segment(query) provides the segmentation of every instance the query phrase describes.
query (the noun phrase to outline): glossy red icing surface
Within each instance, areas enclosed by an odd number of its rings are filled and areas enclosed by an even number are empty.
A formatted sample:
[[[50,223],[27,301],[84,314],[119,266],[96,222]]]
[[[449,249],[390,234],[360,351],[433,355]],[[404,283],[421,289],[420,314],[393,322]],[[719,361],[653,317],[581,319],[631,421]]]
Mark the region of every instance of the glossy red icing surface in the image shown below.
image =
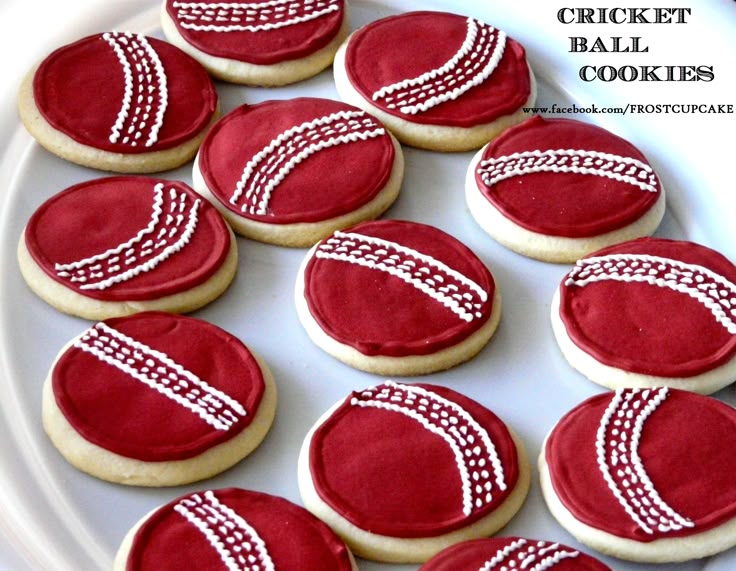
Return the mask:
[[[634,222],[646,213],[660,197],[661,186],[654,193],[625,182],[598,175],[557,172],[534,172],[501,180],[488,187],[476,169],[476,184],[486,199],[507,218],[526,229],[537,233],[575,238],[594,236],[615,230]],[[629,142],[600,127],[570,119],[546,119],[540,116],[535,116],[511,128],[489,143],[482,155],[482,161],[525,152],[565,149],[600,152],[638,160],[648,165],[646,158]]]
[[[202,320],[160,312],[144,312],[133,316],[106,320],[104,324],[132,339],[162,353],[198,378],[241,404],[247,413],[227,430],[218,430],[195,413],[121,369],[76,346],[71,347],[61,356],[53,370],[53,389],[57,404],[69,423],[87,440],[107,450],[128,457],[151,462],[176,460],[190,458],[232,438],[249,425],[258,409],[265,387],[260,368],[251,353],[237,338],[217,327]]]
[[[152,146],[145,146],[145,137],[135,146],[118,141],[110,142],[111,133],[123,105],[126,83],[124,68],[115,52],[100,33],[57,49],[43,61],[34,76],[33,86],[35,102],[42,115],[50,125],[81,144],[116,153],[139,153],[159,151],[180,145],[201,132],[211,120],[217,108],[218,97],[214,85],[203,67],[191,57],[172,45],[154,38],[146,38],[160,60],[166,77],[167,102],[157,140]],[[149,127],[155,122],[160,101],[156,97],[150,110],[140,108],[140,117],[148,113],[147,123]],[[139,75],[131,58],[133,77],[137,86]],[[154,70],[149,83],[153,86],[159,86]],[[137,101],[132,101],[131,117],[138,108]]]
[[[314,3],[301,0],[286,1],[278,0],[269,8],[270,12],[266,15],[262,9],[264,2],[252,1],[239,3],[238,11],[253,11],[252,15],[242,13],[236,14],[226,9],[228,20],[222,22],[201,20],[203,14],[195,14],[186,6],[194,3],[166,0],[167,13],[175,23],[178,31],[186,41],[201,51],[213,56],[260,65],[269,65],[305,57],[326,46],[338,33],[345,15],[344,0],[320,0]],[[284,8],[293,11],[291,15],[275,18],[272,10]],[[222,6],[222,2],[196,2],[200,8],[207,4]],[[252,16],[255,21],[245,20]],[[261,8],[254,11],[253,5]],[[286,21],[294,24],[284,25]]]
[[[492,275],[476,255],[456,239],[436,228],[427,225],[407,221],[383,220],[359,224],[345,231],[389,241],[411,249],[442,263],[479,285],[488,296],[480,311],[480,317],[465,321],[441,302],[431,297],[413,285],[391,274],[348,262],[312,256],[305,269],[305,296],[311,315],[329,336],[367,355],[381,355],[400,356],[429,354],[461,342],[481,327],[490,318],[495,285]]]
[[[641,283],[614,281],[601,281],[583,286],[565,284],[567,276],[560,285],[560,316],[572,341],[579,347],[606,365],[637,373],[667,377],[688,377],[705,372],[729,361],[736,355],[736,335],[719,322],[709,308],[690,295],[665,287]],[[736,284],[736,267],[722,255],[708,248],[689,242],[660,239],[643,238],[600,250],[585,259],[618,254],[643,254],[676,260],[709,269],[732,284]],[[733,294],[724,298],[731,308],[714,301],[731,320],[735,320]],[[694,280],[692,287],[697,289],[699,282]],[[716,290],[726,290],[720,286]]]
[[[613,398],[610,392],[590,398],[565,415],[553,430],[546,444],[545,455],[551,473],[554,490],[564,505],[577,519],[590,526],[620,537],[646,542],[667,537],[696,534],[726,522],[736,516],[736,487],[732,477],[736,464],[736,413],[733,408],[715,399],[684,391],[670,389],[666,398],[651,414],[643,425],[638,452],[645,470],[660,498],[681,515],[691,520],[695,526],[676,531],[646,533],[627,514],[606,483],[598,466],[596,450],[596,434],[603,415]]]
[[[298,98],[287,100],[273,100],[254,105],[243,105],[219,120],[207,135],[200,151],[198,166],[208,187],[222,204],[240,216],[271,224],[317,222],[345,214],[358,208],[376,197],[386,184],[391,173],[395,156],[393,145],[388,133],[379,136],[342,143],[317,150],[297,164],[271,192],[267,210],[263,213],[250,213],[242,209],[245,194],[234,204],[230,202],[248,164],[281,135],[301,125],[338,113],[361,113],[361,120],[371,120],[369,116],[352,106],[332,100],[316,98]],[[262,190],[279,171],[275,170],[258,184]],[[373,127],[366,128],[362,132],[373,132],[382,127],[372,119]],[[286,148],[288,141],[294,142],[294,137],[286,137],[286,141],[273,149]],[[267,155],[258,165],[266,164],[271,155]],[[320,137],[326,140],[336,134]]]
[[[445,549],[422,566],[419,571],[478,571],[495,558],[499,564],[489,569],[501,569],[503,565],[508,569],[513,561],[515,567],[528,560],[525,568],[533,569],[547,558],[559,558],[547,568],[556,571],[610,571],[610,568],[594,558],[565,545],[547,541],[514,537],[492,537],[462,542]]]
[[[25,231],[26,245],[35,262],[53,279],[80,294],[105,301],[148,300],[186,291],[206,281],[220,268],[228,253],[231,243],[226,224],[217,210],[184,183],[151,178],[126,176],[97,179],[75,185],[53,196],[39,207],[30,219]],[[156,185],[163,182],[163,210],[159,219],[164,226],[169,210],[185,196],[185,211],[175,213],[174,224],[179,214],[183,215],[175,234],[166,238],[171,247],[184,235],[193,204],[199,201],[196,211],[196,224],[187,243],[149,270],[101,289],[84,288],[85,284],[59,275],[56,264],[66,265],[102,254],[131,240],[150,225],[155,211]],[[147,258],[141,255],[145,241],[158,238],[158,230],[141,239],[133,248],[135,259],[127,257],[121,251],[118,274],[137,267]],[[170,200],[171,188],[177,193],[178,199]],[[163,254],[164,245],[154,251]]]
[[[439,535],[466,526],[491,513],[505,500],[517,482],[519,469],[516,448],[504,423],[490,411],[478,403],[452,390],[437,386],[421,384],[415,385],[459,405],[487,432],[498,453],[508,488],[504,492],[495,486],[493,490],[493,501],[467,515],[463,512],[463,486],[457,461],[450,446],[442,437],[426,428],[418,421],[395,411],[351,405],[351,398],[360,394],[356,392],[345,400],[313,434],[309,454],[311,477],[320,498],[357,527],[377,534],[407,538]]]
[[[467,17],[443,12],[410,12],[376,21],[360,29],[352,35],[346,53],[345,64],[350,82],[361,95],[383,111],[412,122],[460,127],[471,127],[491,122],[505,115],[512,114],[526,103],[531,93],[531,81],[524,48],[511,38],[507,38],[504,52],[499,64],[490,77],[455,100],[444,102],[426,111],[415,114],[406,114],[388,107],[384,100],[374,101],[372,95],[382,88],[401,81],[414,78],[443,66],[459,51],[465,40],[468,28]]]
[[[348,571],[352,568],[347,548],[341,540],[324,524],[301,507],[277,496],[234,488],[214,490],[217,501],[231,509],[255,531],[262,541],[275,569],[297,569],[307,571]],[[216,550],[208,541],[204,534],[173,508],[183,499],[195,495],[189,493],[156,510],[137,532],[126,565],[126,571],[150,571],[188,569],[224,570],[228,569]],[[244,563],[239,568],[246,568]]]

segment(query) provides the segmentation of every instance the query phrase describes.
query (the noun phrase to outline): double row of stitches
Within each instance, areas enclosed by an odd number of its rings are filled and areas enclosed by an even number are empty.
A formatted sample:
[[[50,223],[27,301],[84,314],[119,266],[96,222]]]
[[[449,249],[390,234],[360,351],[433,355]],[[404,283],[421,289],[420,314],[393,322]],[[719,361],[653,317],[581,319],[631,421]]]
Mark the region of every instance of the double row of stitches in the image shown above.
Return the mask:
[[[531,541],[520,538],[501,549],[481,567],[479,571],[507,571],[511,569],[518,569],[534,571],[545,571],[552,568],[564,559],[574,559],[579,556],[579,552],[554,543],[542,541]]]

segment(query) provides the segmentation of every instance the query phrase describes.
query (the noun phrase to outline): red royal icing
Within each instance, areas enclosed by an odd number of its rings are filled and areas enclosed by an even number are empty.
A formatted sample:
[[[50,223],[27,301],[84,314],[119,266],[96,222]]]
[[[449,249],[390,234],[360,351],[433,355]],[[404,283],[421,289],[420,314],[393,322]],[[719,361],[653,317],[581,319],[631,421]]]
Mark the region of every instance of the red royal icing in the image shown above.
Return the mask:
[[[568,546],[554,542],[515,537],[498,537],[472,540],[459,543],[447,548],[435,556],[421,567],[419,571],[489,571],[512,568],[533,569],[551,569],[555,571],[610,571],[610,568],[594,558]]]
[[[321,499],[357,527],[377,534],[406,538],[434,536],[464,527],[490,514],[507,499],[517,482],[519,469],[516,448],[504,423],[490,411],[478,403],[450,389],[426,384],[406,385],[388,382],[378,387],[352,393],[313,434],[309,451],[310,471],[315,488]],[[407,413],[389,407],[402,407]]]
[[[195,492],[176,499],[155,511],[137,531],[127,560],[126,571],[142,571],[168,569],[205,569],[209,570],[244,569],[297,569],[307,571],[348,571],[352,568],[349,553],[343,542],[324,524],[301,507],[277,496],[234,488]],[[201,530],[187,518],[200,519]],[[214,545],[214,537],[221,539],[219,547]],[[205,535],[204,528],[213,535],[211,539]],[[228,566],[225,562],[229,557],[232,565]]]
[[[134,34],[112,32],[87,37],[56,50],[43,61],[34,75],[33,87],[35,102],[42,115],[51,126],[82,144],[107,151],[127,154],[159,151],[177,146],[193,138],[207,126],[216,111],[218,98],[213,83],[201,65],[177,48],[163,41]]]
[[[109,451],[128,457],[151,462],[178,460],[193,457],[235,436],[248,426],[257,412],[264,390],[264,383],[260,368],[251,353],[238,339],[215,326],[198,319],[160,312],[144,312],[130,317],[111,319],[91,327],[57,361],[52,374],[53,389],[57,404],[67,420],[85,439]]]
[[[186,41],[201,51],[214,56],[261,65],[268,65],[305,57],[326,46],[339,33],[345,14],[344,0],[275,0],[267,3],[254,1],[229,3],[215,2],[185,2],[177,0],[167,0],[166,5],[167,12]]]
[[[683,241],[644,238],[603,249],[582,260],[574,270],[564,278],[560,286],[560,316],[571,339],[579,347],[604,364],[631,372],[666,377],[687,377],[706,372],[731,360],[736,352],[736,267],[722,255],[706,247]],[[587,263],[603,257],[601,267]],[[621,255],[635,255],[630,262],[620,259]]]
[[[563,417],[548,438],[545,453],[556,495],[576,519],[592,527],[623,538],[646,542],[658,539],[697,534],[722,524],[736,516],[736,487],[733,482],[733,471],[736,467],[736,411],[715,399],[676,389],[626,390],[599,395],[585,401]],[[614,487],[610,487],[601,468],[597,445],[600,431],[606,448],[602,454]],[[620,491],[629,506],[630,514],[612,490],[626,490],[625,478],[633,495]],[[640,423],[637,457],[632,451],[634,444],[633,435],[636,423]],[[641,472],[635,470],[639,465],[659,499],[645,489]],[[644,498],[655,507],[653,514],[645,502],[639,503],[647,512],[645,518],[634,500]],[[674,512],[689,523],[673,530]],[[637,472],[636,482],[624,471],[628,468]],[[618,462],[614,465],[611,456],[613,448],[618,452]],[[627,434],[625,445],[619,448],[623,433]],[[616,406],[613,399],[621,399],[622,403]],[[623,403],[628,398],[632,399],[628,406]],[[630,515],[635,514],[643,526]],[[617,413],[623,409],[623,417]],[[606,430],[601,432],[602,422]]]
[[[408,221],[382,220],[359,224],[322,241],[306,266],[304,294],[312,317],[330,337],[367,355],[403,356],[433,353],[461,342],[481,327],[489,318],[493,309],[494,280],[489,271],[475,254],[453,237],[433,227]]]
[[[411,12],[378,20],[360,29],[352,35],[346,52],[345,65],[351,85],[368,101],[383,111],[412,122],[460,127],[471,127],[492,122],[500,117],[514,113],[527,102],[531,93],[531,81],[524,48],[515,41],[480,21],[449,13],[435,12]],[[488,66],[493,67],[492,57],[501,36],[505,38],[502,56],[489,76],[453,99],[443,101],[432,107],[415,113],[401,112],[402,107],[425,103],[432,97],[442,97],[470,82]],[[428,75],[435,70],[444,70],[433,78],[411,82],[382,96],[373,97],[384,88]],[[464,54],[456,65],[449,65],[461,50]],[[471,65],[465,66],[465,61],[471,61]],[[473,65],[480,63],[477,71]]]
[[[375,198],[388,181],[395,157],[392,141],[382,125],[365,112],[344,103],[318,98],[298,98],[290,100],[274,100],[250,106],[243,105],[221,119],[209,132],[201,148],[198,165],[208,187],[222,204],[239,216],[271,224],[307,222],[317,222],[349,213]]]
[[[230,234],[218,211],[184,183],[144,177],[112,177],[93,180],[75,185],[50,198],[33,214],[25,230],[25,241],[31,256],[49,277],[80,294],[105,301],[148,300],[186,291],[206,281],[220,268],[231,247]]]
[[[506,217],[528,230],[544,234],[576,238],[598,235],[618,229],[636,221],[652,207],[662,192],[658,179],[642,154],[630,143],[600,127],[569,119],[547,119],[537,116],[507,130],[484,149],[476,175],[476,184],[485,198]],[[515,155],[524,153],[523,157],[514,159]],[[541,156],[533,156],[534,152],[542,152]]]

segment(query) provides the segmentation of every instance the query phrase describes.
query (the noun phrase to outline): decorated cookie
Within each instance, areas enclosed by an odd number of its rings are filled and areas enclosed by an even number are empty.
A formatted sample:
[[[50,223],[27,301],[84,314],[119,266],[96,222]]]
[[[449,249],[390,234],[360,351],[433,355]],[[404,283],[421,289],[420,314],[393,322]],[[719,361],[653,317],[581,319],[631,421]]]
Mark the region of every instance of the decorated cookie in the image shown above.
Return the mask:
[[[43,421],[46,432],[64,457],[78,469],[103,479],[128,485],[155,486],[179,485],[210,477],[234,465],[258,446],[270,428],[276,407],[276,388],[268,368],[235,337],[213,325],[198,319],[161,312],[145,312],[133,316],[111,319],[91,326],[63,349],[57,357],[46,380],[43,396]]]
[[[355,571],[357,567],[349,551],[344,544],[328,527],[302,508],[280,497],[234,488],[199,491],[182,496],[148,514],[134,526],[124,539],[115,558],[114,571],[160,571],[166,569],[198,569],[212,571],[252,570]]]
[[[382,220],[363,223],[332,235],[319,243],[308,253],[299,271],[295,291],[296,306],[299,318],[313,342],[329,354],[355,368],[384,375],[420,375],[449,368],[475,356],[491,338],[500,320],[500,293],[491,273],[476,255],[456,239],[433,227],[408,221]]]
[[[289,100],[273,100],[254,105],[243,105],[222,118],[212,129],[204,141],[194,166],[194,188],[217,205],[236,232],[256,240],[288,246],[308,247],[337,230],[380,215],[392,204],[398,195],[403,177],[403,155],[400,146],[376,119],[359,109],[337,101],[317,98],[298,98]]]
[[[451,546],[439,553],[420,568],[420,571],[508,571],[514,569],[544,571],[548,570],[561,571],[610,571],[610,568],[594,558],[570,547],[554,542],[514,537],[500,537],[470,540]]]
[[[20,239],[18,254],[21,271],[27,283],[38,296],[61,311],[90,319],[101,319],[155,309],[176,312],[188,312],[207,304],[225,290],[235,275],[237,264],[237,245],[231,231],[216,209],[184,183],[144,177],[110,177],[81,183],[64,190],[43,203],[30,219]]]
[[[163,41],[128,32],[108,32],[87,37],[56,50],[28,75],[20,88],[18,104],[21,119],[32,136],[49,151],[69,161],[98,169],[128,173],[146,173],[176,168],[193,157],[208,127],[218,114],[218,97],[213,84],[204,68],[181,50]]]
[[[483,229],[500,243],[521,254],[550,262],[572,262],[603,247],[652,234],[659,225],[665,210],[665,195],[661,182],[647,160],[633,145],[600,127],[570,119],[550,119],[534,116],[504,133],[481,149],[471,162],[466,179],[466,198],[470,212]]]
[[[270,86],[284,85],[311,77],[331,65],[336,51],[349,32],[346,0],[284,0],[233,2],[164,0],[161,16],[162,27],[167,39],[196,59],[215,77],[235,83]]]
[[[583,259],[563,278],[552,303],[552,325],[557,342],[570,364],[594,382],[610,388],[668,386],[708,394],[714,392],[736,380],[736,268],[728,259],[711,249],[689,242],[662,239],[643,238],[601,250]]]
[[[503,32],[475,18],[442,12],[410,12],[376,21],[354,32],[341,47],[335,59],[334,73],[338,92],[344,100],[373,114],[386,124],[402,143],[440,151],[459,151],[479,148],[506,128],[523,120],[526,116],[521,108],[533,105],[536,95],[534,78],[527,62],[524,48]]]
[[[563,417],[548,436],[539,461],[544,496],[550,510],[560,523],[581,541],[594,549],[623,559],[656,563],[690,560],[718,553],[736,544],[736,491],[732,465],[736,456],[736,410],[718,400],[686,391],[662,387],[649,389],[620,389],[588,399]]]
[[[475,401],[444,387],[422,384],[400,384],[388,381],[383,384],[353,393],[322,416],[308,434],[300,452],[298,473],[300,490],[305,506],[337,532],[357,555],[374,560],[392,562],[424,562],[444,548],[460,541],[490,535],[506,524],[522,505],[529,487],[529,466],[523,445],[497,416]]]

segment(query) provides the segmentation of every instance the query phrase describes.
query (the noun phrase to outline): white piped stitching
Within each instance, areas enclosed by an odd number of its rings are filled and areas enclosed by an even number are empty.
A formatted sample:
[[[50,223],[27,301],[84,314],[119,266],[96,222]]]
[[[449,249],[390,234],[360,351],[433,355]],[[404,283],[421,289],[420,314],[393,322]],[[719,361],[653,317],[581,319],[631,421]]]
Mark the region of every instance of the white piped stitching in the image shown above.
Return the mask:
[[[208,384],[163,353],[152,348],[102,323],[98,323],[88,330],[74,343],[75,347],[94,356],[101,361],[119,370],[153,389],[194,413],[217,430],[226,431],[239,421],[239,417],[244,417],[247,413],[241,404],[226,394]]]
[[[381,88],[372,94],[373,101],[384,100],[388,108],[397,109],[402,113],[411,115],[423,112],[449,100],[455,100],[468,91],[486,81],[497,67],[504,53],[506,41],[505,33],[473,18],[468,18],[466,36],[459,50],[442,66],[410,79],[406,79]]]
[[[642,463],[638,450],[644,423],[666,398],[669,390],[665,387],[657,389],[618,389],[602,417],[596,435],[596,454],[600,471],[609,488],[631,519],[647,534],[653,534],[655,529],[660,532],[676,531],[686,527],[695,527],[693,522],[679,514],[662,500],[652,483]]]
[[[217,552],[221,560],[229,571],[275,571],[275,566],[263,540],[252,526],[232,509],[218,500],[212,491],[208,490],[201,495],[196,493],[180,500],[173,509],[199,530],[205,536],[209,543]]]
[[[645,283],[668,289],[688,295],[710,310],[717,322],[723,326],[731,334],[736,334],[736,286],[724,277],[704,267],[658,256],[631,254],[614,254],[606,256],[597,256],[579,260],[566,279],[565,285],[583,287],[592,283],[610,280],[615,281]]]
[[[463,491],[463,513],[467,516],[492,502],[493,498],[492,490],[495,485],[501,492],[506,490],[503,466],[487,431],[474,420],[471,415],[457,404],[423,388],[388,381],[381,385],[367,389],[352,397],[350,403],[353,406],[378,408],[400,413],[418,422],[425,428],[445,440],[452,450],[461,476]]]
[[[498,568],[498,571],[508,571],[514,569],[528,569],[532,571],[544,571],[552,568],[558,564],[561,560],[579,557],[579,552],[575,550],[566,550],[557,543],[550,543],[543,541],[531,543],[524,539],[519,539],[501,549],[478,570],[481,571],[490,571]]]
[[[249,160],[230,200],[230,204],[237,205],[246,189],[241,210],[250,214],[266,215],[271,194],[293,170],[300,163],[321,150],[334,146],[362,141],[385,135],[385,131],[373,118],[362,111],[341,111],[327,116],[321,117],[289,129],[280,134]]]
[[[649,192],[658,192],[658,180],[652,168],[647,164],[636,159],[602,152],[571,149],[557,149],[542,151],[536,150],[514,153],[510,155],[487,159],[479,163],[477,171],[486,186],[490,187],[498,182],[512,177],[541,172],[585,174],[608,178],[627,183]]]
[[[174,2],[173,6],[176,10],[176,17],[182,28],[195,31],[214,32],[236,32],[240,31],[255,32],[272,30],[295,25],[317,19],[340,10],[339,0],[272,0],[267,2],[253,3],[220,3]]]

